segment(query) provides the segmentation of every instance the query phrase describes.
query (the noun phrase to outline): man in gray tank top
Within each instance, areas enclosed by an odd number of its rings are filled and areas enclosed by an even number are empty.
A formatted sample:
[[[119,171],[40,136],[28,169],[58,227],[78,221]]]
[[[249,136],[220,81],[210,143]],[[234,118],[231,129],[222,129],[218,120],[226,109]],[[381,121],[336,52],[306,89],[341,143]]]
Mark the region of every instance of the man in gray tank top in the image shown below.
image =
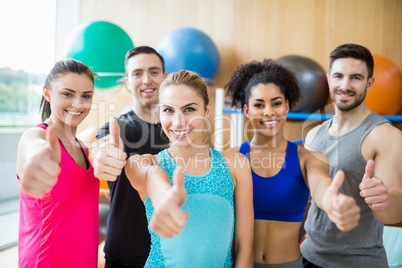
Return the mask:
[[[312,150],[319,151],[328,158],[331,178],[339,170],[343,170],[345,174],[345,180],[339,191],[345,194],[354,197],[361,210],[361,216],[358,227],[348,232],[342,232],[331,222],[326,214],[312,202],[305,225],[307,235],[301,247],[305,267],[388,267],[386,255],[382,242],[383,224],[397,223],[402,221],[402,166],[400,162],[402,158],[402,132],[393,126],[381,116],[369,110],[365,102],[366,93],[372,86],[374,82],[373,71],[374,63],[372,55],[367,48],[354,44],[344,44],[331,51],[329,73],[327,77],[330,90],[330,95],[335,105],[335,116],[329,120],[311,130],[306,137],[306,147]]]

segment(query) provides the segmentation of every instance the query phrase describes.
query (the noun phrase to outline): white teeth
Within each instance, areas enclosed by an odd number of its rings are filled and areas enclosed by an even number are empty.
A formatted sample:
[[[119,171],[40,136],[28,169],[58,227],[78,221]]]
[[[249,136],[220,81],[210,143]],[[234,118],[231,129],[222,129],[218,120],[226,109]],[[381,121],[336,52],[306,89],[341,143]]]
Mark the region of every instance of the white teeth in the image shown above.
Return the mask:
[[[188,133],[190,131],[173,131],[172,129],[173,134],[178,135],[184,135]]]
[[[68,111],[69,114],[75,115],[79,115],[82,113],[80,112],[76,112]]]
[[[265,125],[273,125],[277,123],[277,121],[263,121],[262,123]]]
[[[146,93],[150,93],[154,91],[153,89],[148,89],[143,91]]]

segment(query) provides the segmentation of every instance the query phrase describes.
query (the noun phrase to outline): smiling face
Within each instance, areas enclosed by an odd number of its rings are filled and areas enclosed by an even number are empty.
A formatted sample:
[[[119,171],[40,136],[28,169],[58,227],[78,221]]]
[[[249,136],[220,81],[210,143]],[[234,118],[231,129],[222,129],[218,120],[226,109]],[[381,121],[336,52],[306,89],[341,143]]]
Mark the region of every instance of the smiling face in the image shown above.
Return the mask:
[[[278,86],[271,83],[267,84],[259,84],[251,89],[251,93],[247,105],[244,106],[244,113],[250,120],[254,130],[255,135],[260,135],[272,137],[283,131],[286,120],[286,116],[289,110],[289,105]]]
[[[49,89],[45,87],[43,93],[45,99],[50,103],[51,111],[51,121],[56,124],[60,122],[72,127],[76,127],[83,121],[90,111],[94,90],[94,83],[87,75],[68,72],[69,73],[63,73],[60,77],[53,81]]]
[[[202,132],[204,132],[204,124],[209,116],[210,110],[210,104],[206,105],[205,104],[203,99],[196,90],[191,87],[184,85],[171,85],[164,88],[160,93],[160,121],[164,131],[173,145],[178,146],[198,145],[203,144]]]
[[[361,60],[350,58],[341,58],[334,61],[330,70],[330,72],[327,76],[328,83],[329,85],[330,95],[336,106],[339,110],[344,112],[352,110],[364,103],[367,92],[371,87],[374,81],[374,78],[368,79],[368,72],[366,63]]]
[[[133,96],[133,105],[139,110],[152,108],[151,106],[158,103],[159,89],[160,85],[166,77],[166,73],[163,70],[162,62],[156,54],[147,54],[143,53],[134,56],[128,59],[126,66],[127,77],[125,79],[126,86],[131,92]]]

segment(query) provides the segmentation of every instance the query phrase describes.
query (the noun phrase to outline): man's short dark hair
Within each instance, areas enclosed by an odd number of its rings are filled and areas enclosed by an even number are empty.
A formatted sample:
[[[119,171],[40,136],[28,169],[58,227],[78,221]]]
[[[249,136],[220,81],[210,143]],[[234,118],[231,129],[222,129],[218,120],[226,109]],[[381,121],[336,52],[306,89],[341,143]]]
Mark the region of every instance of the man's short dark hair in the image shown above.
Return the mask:
[[[126,54],[125,59],[125,66],[126,66],[128,61],[130,58],[140,54],[154,54],[159,57],[160,60],[162,65],[162,71],[165,72],[164,60],[162,56],[154,49],[152,47],[146,46],[140,46],[129,50]]]
[[[344,44],[339,46],[332,51],[330,55],[330,64],[329,69],[331,70],[333,62],[338,59],[343,58],[351,58],[361,60],[365,62],[367,66],[368,72],[368,78],[371,78],[373,75],[374,66],[374,62],[373,57],[370,51],[365,47],[357,44],[351,44]]]

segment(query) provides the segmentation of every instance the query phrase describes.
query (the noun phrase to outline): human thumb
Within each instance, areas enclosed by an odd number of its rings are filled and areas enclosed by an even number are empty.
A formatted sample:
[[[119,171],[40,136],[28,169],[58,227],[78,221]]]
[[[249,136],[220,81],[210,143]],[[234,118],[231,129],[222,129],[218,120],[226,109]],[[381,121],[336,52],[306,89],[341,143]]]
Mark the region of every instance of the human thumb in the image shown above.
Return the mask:
[[[338,196],[340,188],[342,185],[344,181],[345,176],[343,171],[341,170],[339,170],[335,175],[330,186],[330,191],[337,194]]]
[[[180,168],[176,168],[175,172],[174,170],[173,181],[173,187],[175,187],[175,191],[177,192],[180,202],[180,205],[183,205],[185,201],[187,196],[186,191],[184,184],[185,179],[183,170]]]
[[[121,141],[120,134],[120,129],[118,121],[116,119],[112,119],[109,125],[110,137],[110,145],[123,150],[124,149],[122,139]]]
[[[363,179],[367,179],[373,177],[374,175],[374,168],[375,164],[373,160],[371,158],[369,161],[368,159],[365,169],[365,175],[364,173]]]

